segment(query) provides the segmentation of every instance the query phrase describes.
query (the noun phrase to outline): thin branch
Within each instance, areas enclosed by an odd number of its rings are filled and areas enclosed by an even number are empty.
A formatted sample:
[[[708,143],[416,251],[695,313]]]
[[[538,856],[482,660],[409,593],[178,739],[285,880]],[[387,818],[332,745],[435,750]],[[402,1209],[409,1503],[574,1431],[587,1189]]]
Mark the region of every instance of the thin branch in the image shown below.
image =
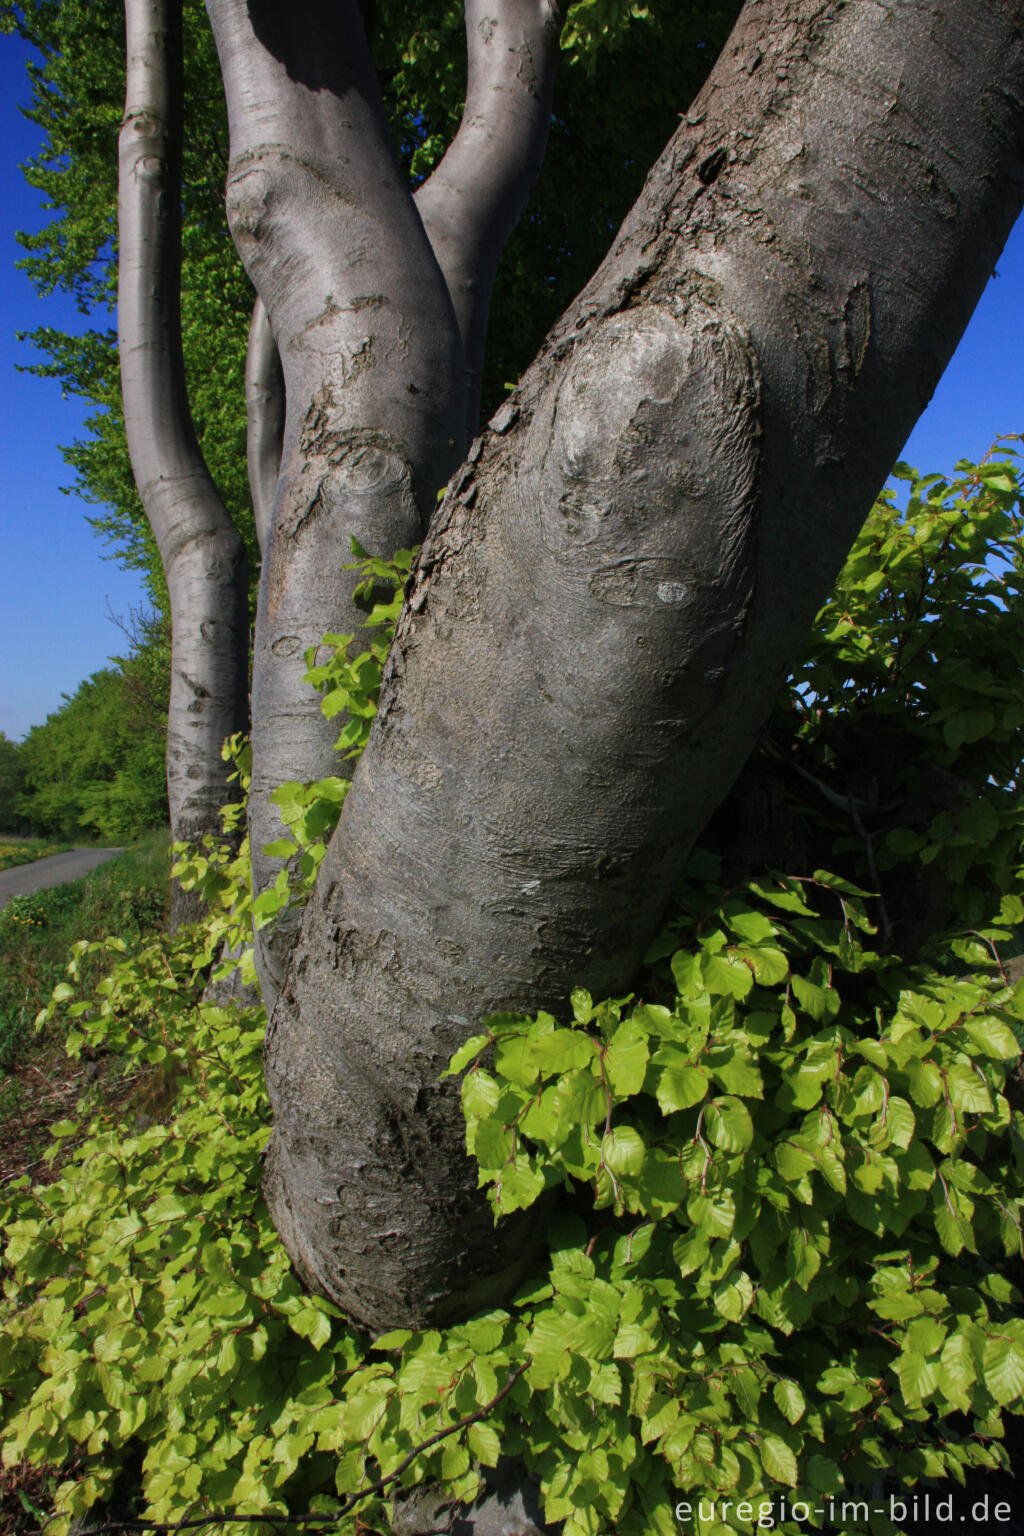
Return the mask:
[[[873,850],[873,837],[867,830],[852,796],[848,800],[848,810],[855,829],[861,838],[864,848],[871,879],[877,896],[879,920],[882,938],[882,952],[888,951],[892,936],[892,928],[882,890]]]
[[[900,807],[904,802],[904,797],[879,805],[839,793],[831,788],[796,762],[786,759],[787,765],[801,777],[816,788],[828,804],[841,811],[872,816],[885,814]],[[781,752],[775,751],[771,754],[778,760],[783,760]]]
[[[430,1437],[413,1448],[394,1471],[357,1491],[338,1510],[328,1514],[308,1514],[285,1516],[266,1512],[256,1515],[211,1514],[168,1523],[132,1520],[107,1523],[87,1528],[79,1536],[116,1536],[123,1532],[169,1533],[194,1530],[216,1525],[239,1525],[268,1524],[286,1527],[307,1525],[311,1523],[337,1523],[367,1497],[379,1492],[396,1481],[418,1456],[450,1436],[484,1418],[505,1398],[528,1367],[529,1361],[524,1361],[508,1378],[505,1384],[487,1404]]]
[[[993,941],[983,933],[971,928],[968,932],[987,946],[993,956],[993,960],[999,971],[1004,985],[1010,985],[1010,978],[1005,965]]]
[[[338,1513],[340,1517],[348,1513],[365,1498],[380,1491],[399,1478],[417,1456],[441,1441],[487,1416],[509,1392],[528,1367],[529,1361],[524,1361],[508,1378],[505,1384],[489,1403],[414,1447],[394,1471],[376,1482],[366,1486],[350,1497]]]

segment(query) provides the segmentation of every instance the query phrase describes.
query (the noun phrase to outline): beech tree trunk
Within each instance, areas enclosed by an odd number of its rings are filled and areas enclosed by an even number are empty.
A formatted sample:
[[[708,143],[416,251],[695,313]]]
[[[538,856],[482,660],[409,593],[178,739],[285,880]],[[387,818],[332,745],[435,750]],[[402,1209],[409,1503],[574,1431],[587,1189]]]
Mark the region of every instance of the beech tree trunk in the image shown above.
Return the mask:
[[[248,574],[243,546],[208,472],[197,441],[187,401],[180,324],[181,0],[126,0],[127,80],[125,113],[119,140],[119,351],[126,431],[133,473],[160,552],[171,604],[172,644],[167,749],[167,776],[172,838],[192,843],[208,832],[221,833],[220,809],[232,796],[221,748],[227,736],[247,729]],[[197,915],[195,902],[176,886],[172,893],[172,923]]]
[[[428,533],[389,662],[378,716],[292,953],[276,960],[284,982],[267,1039],[267,1075],[276,1118],[265,1186],[276,1224],[304,1278],[368,1326],[417,1325],[463,1312],[507,1287],[528,1235],[513,1221],[494,1231],[464,1147],[457,1086],[438,1081],[448,1055],[496,1008],[563,1010],[573,983],[607,995],[627,988],[694,840],[733,780],[863,517],[958,340],[1021,204],[1024,136],[1022,9],[1018,3],[749,0],[719,63],[658,163],[605,262],[455,475]],[[349,528],[377,551],[412,538],[461,441],[468,334],[416,214],[417,205],[395,178],[354,7],[307,5],[287,24],[269,3],[211,0],[233,121],[229,198],[237,241],[265,301],[284,356],[288,402],[284,462],[261,597],[256,738],[261,791],[295,771],[291,741],[324,734],[295,684],[300,648],[339,626],[342,581],[323,578],[325,549],[343,560]]]

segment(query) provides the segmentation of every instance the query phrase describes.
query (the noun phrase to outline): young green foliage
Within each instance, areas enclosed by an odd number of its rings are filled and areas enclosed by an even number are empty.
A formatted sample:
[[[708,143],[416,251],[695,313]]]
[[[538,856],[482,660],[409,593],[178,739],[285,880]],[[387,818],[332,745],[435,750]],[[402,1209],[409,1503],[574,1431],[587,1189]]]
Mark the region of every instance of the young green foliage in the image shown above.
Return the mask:
[[[307,650],[305,680],[321,692],[321,708],[330,720],[344,712],[347,718],[335,746],[347,761],[357,758],[364,748],[377,707],[383,667],[416,551],[400,550],[388,561],[371,556],[352,538],[353,568],[363,574],[354,596],[370,608],[362,628],[372,633],[365,648],[350,656],[358,641],[354,635],[327,634],[319,646]],[[281,785],[271,794],[288,834],[264,846],[264,853],[289,860],[274,883],[252,901],[251,920],[257,928],[265,927],[291,906],[305,903],[326,850],[326,842],[337,823],[349,786],[349,777],[338,775],[307,784],[291,781]],[[202,880],[186,853],[179,877],[203,887]],[[250,921],[250,913],[236,906],[233,910],[236,924]],[[244,847],[239,857],[249,856]]]

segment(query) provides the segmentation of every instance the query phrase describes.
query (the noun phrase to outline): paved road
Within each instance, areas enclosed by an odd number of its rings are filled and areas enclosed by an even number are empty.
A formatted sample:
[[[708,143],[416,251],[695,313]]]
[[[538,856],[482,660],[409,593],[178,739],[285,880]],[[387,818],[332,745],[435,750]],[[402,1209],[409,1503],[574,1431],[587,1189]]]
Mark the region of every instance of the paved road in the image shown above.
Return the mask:
[[[76,848],[69,852],[58,854],[0,872],[0,910],[11,897],[57,886],[81,878],[100,865],[122,852],[122,848],[101,849],[89,848]]]

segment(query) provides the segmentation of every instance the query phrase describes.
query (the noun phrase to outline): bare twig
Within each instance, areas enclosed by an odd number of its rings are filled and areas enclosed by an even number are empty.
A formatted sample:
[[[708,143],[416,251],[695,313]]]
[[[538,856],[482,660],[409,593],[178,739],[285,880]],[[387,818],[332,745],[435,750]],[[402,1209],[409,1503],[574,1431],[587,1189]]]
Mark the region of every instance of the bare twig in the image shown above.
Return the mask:
[[[883,952],[888,950],[892,935],[892,926],[889,918],[873,853],[873,841],[864,824],[852,796],[848,799],[848,809],[855,828],[862,840],[871,878],[877,897]]]

